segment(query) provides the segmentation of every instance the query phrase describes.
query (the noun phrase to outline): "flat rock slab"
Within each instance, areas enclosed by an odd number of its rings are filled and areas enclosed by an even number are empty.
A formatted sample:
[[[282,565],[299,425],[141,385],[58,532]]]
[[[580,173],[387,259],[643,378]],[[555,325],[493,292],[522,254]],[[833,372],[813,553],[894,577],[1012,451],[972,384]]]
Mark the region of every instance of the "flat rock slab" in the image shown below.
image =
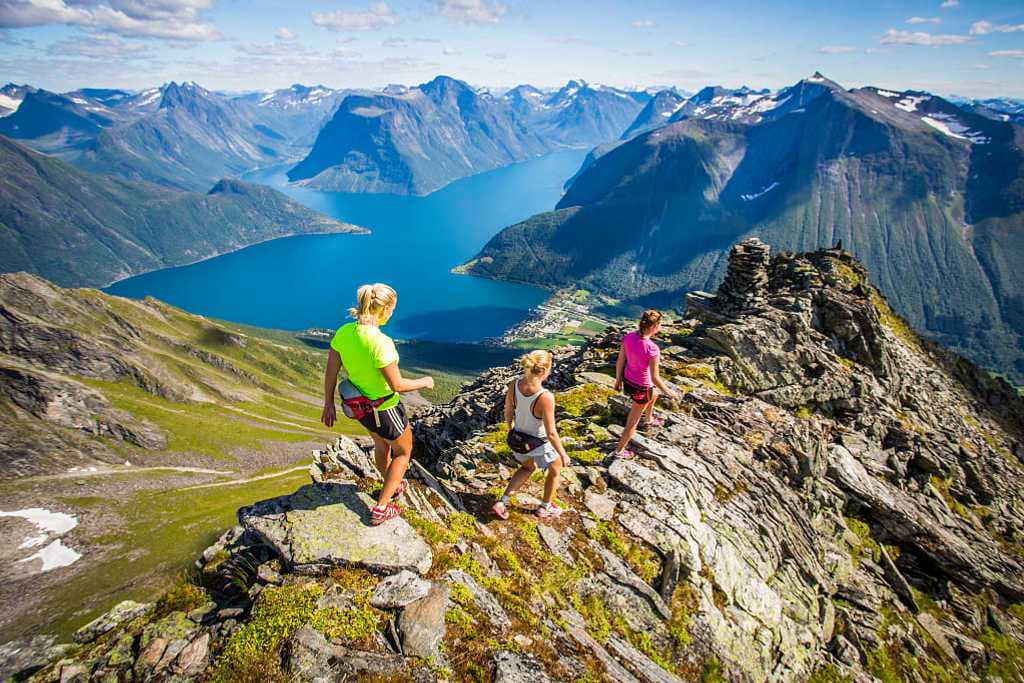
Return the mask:
[[[614,515],[617,502],[612,499],[593,490],[587,490],[584,496],[584,506],[599,519],[607,521],[612,519]]]
[[[151,605],[127,600],[118,604],[104,614],[77,630],[72,637],[76,643],[88,643],[112,630],[121,624],[141,616],[148,611]]]
[[[405,569],[423,574],[431,568],[433,558],[429,546],[405,520],[397,518],[375,527],[369,525],[370,509],[375,502],[350,483],[319,483],[304,486],[292,494],[259,502],[238,511],[239,522],[274,547],[288,566],[297,573],[318,574],[334,566],[347,565],[359,566],[378,573],[391,573]]]
[[[495,657],[495,670],[493,679],[494,683],[551,683],[551,679],[539,661],[529,655],[516,653],[509,651],[499,651]]]
[[[458,583],[465,587],[473,597],[476,606],[500,632],[506,633],[511,629],[512,624],[505,610],[493,595],[477,583],[475,579],[464,571],[456,569],[446,571],[444,576],[445,580],[451,583]]]

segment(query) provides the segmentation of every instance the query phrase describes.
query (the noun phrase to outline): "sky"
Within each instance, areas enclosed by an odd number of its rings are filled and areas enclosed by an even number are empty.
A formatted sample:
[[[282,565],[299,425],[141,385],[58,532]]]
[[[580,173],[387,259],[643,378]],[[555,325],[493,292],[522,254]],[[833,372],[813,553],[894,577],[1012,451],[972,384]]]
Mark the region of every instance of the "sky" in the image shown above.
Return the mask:
[[[194,81],[210,89],[237,91],[277,89],[296,83],[375,88],[391,83],[418,84],[443,73],[482,87],[501,88],[523,83],[552,88],[574,78],[616,86],[675,86],[692,92],[706,85],[779,88],[818,71],[849,88],[870,85],[899,90],[920,89],[943,95],[1024,97],[1024,2],[1000,0],[859,0],[760,2],[664,0],[354,0],[0,0],[0,83],[14,81],[61,92],[85,86],[141,89],[171,81]]]

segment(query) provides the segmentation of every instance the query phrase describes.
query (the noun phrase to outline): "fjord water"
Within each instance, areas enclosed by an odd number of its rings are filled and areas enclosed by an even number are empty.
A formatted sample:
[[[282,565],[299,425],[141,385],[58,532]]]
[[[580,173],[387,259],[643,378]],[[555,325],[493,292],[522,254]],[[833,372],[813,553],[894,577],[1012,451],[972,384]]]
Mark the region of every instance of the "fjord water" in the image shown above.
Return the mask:
[[[577,170],[586,152],[575,148],[460,180],[426,197],[321,192],[286,185],[283,166],[253,173],[243,179],[273,186],[310,208],[344,221],[370,228],[371,235],[311,235],[277,239],[187,266],[152,272],[115,283],[105,290],[112,294],[138,298],[152,296],[198,314],[258,326],[292,330],[314,327],[334,328],[343,322],[360,284],[379,281],[393,285],[399,293],[399,306],[387,332],[398,338],[446,341],[473,341],[497,335],[523,319],[531,308],[545,300],[545,291],[533,287],[451,274],[450,269],[472,257],[499,229],[554,207],[562,193],[562,183]]]

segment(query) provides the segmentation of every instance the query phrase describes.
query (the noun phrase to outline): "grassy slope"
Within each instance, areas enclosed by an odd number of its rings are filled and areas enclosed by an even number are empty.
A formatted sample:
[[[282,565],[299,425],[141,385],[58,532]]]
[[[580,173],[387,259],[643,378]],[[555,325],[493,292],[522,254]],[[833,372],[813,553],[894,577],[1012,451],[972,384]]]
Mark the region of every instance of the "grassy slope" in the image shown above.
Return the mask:
[[[224,180],[209,193],[180,192],[141,182],[90,174],[51,157],[42,155],[0,136],[0,272],[26,271],[37,273],[65,286],[101,285],[132,274],[190,262],[267,239],[298,233],[343,232],[354,228],[304,208],[273,189]]]

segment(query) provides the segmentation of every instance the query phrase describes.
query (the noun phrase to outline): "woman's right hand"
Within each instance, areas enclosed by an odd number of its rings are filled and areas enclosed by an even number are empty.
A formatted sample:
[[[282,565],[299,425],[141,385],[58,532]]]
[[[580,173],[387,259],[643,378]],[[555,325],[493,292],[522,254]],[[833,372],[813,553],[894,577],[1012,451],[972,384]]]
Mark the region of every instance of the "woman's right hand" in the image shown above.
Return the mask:
[[[322,411],[321,422],[328,427],[332,427],[336,420],[336,409],[334,403],[325,403]]]
[[[614,386],[614,391],[618,392],[622,391],[622,386],[623,384],[621,379],[616,379]]]
[[[422,385],[422,389],[430,390],[434,389],[434,380],[432,376],[427,375],[420,379]]]

